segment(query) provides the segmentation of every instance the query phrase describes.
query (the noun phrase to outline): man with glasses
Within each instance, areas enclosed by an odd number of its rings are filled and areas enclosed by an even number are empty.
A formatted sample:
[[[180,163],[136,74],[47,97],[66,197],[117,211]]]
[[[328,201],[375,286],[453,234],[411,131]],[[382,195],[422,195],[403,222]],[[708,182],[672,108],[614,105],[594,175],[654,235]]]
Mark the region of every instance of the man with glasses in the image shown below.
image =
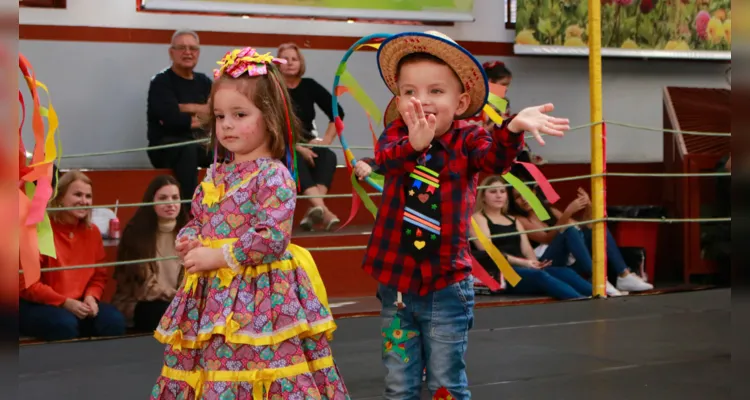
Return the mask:
[[[169,51],[171,66],[157,73],[150,81],[147,103],[147,134],[150,147],[194,140],[207,137],[207,133],[203,128],[209,116],[208,101],[212,83],[208,76],[194,70],[198,62],[200,53],[199,38],[195,32],[181,30],[173,34]],[[198,184],[197,167],[209,167],[211,160],[211,156],[206,145],[201,143],[163,149],[151,150],[147,153],[154,168],[168,168],[172,170],[181,187],[181,198],[189,200]]]

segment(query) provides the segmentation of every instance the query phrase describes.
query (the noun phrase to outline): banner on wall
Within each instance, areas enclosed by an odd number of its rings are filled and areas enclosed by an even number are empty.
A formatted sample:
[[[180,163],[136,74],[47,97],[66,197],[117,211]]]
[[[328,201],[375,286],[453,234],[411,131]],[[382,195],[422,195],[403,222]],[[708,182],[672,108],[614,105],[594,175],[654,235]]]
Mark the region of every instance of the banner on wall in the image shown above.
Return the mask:
[[[620,57],[731,60],[731,0],[601,0],[602,32],[602,55]],[[514,49],[515,54],[588,56],[588,0],[517,0],[516,13],[516,33]]]
[[[357,18],[395,20],[439,21],[444,22],[473,22],[474,18],[472,13],[474,0],[141,0],[142,9],[151,10],[224,13],[246,15],[276,15],[306,17],[319,17],[339,19]]]

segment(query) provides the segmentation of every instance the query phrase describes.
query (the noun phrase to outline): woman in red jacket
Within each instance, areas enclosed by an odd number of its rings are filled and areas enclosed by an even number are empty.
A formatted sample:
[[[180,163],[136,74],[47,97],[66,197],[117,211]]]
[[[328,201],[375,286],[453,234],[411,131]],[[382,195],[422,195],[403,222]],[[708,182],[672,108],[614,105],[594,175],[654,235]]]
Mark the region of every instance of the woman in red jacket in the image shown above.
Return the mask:
[[[40,280],[29,287],[20,291],[19,318],[21,334],[45,340],[63,340],[86,336],[115,336],[124,334],[126,324],[123,316],[114,306],[99,302],[109,278],[106,268],[85,268],[47,272],[42,271]],[[50,213],[57,258],[43,256],[41,262],[43,268],[101,263],[106,258],[100,230],[91,222],[91,209],[76,209]],[[60,178],[57,195],[50,203],[50,207],[67,207],[90,206],[92,202],[92,189],[90,179],[79,171],[70,171]]]

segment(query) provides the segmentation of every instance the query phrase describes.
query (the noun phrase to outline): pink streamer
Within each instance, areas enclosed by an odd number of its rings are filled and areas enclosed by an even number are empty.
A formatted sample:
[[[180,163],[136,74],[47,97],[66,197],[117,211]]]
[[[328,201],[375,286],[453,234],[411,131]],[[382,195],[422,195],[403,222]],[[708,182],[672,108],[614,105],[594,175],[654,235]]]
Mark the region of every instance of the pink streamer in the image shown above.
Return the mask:
[[[559,194],[557,193],[549,182],[536,165],[529,163],[516,161],[520,164],[524,166],[526,170],[530,173],[539,186],[546,198],[549,203],[553,204],[559,200],[560,198]]]

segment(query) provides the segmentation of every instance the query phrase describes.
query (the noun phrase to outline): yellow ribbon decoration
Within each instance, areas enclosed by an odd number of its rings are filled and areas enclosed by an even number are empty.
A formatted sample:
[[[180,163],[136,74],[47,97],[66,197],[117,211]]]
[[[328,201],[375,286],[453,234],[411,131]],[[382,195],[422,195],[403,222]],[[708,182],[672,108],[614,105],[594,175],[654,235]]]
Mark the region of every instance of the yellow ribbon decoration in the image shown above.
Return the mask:
[[[500,271],[508,282],[510,284],[515,287],[520,282],[521,278],[508,262],[507,260],[492,242],[480,229],[473,216],[471,219],[472,226],[478,240],[482,245],[489,256],[498,267]]]
[[[213,249],[220,249],[227,244],[232,245],[238,240],[237,238],[215,239],[200,237],[198,239],[202,246]],[[228,286],[231,282],[235,275],[234,271],[228,266],[224,266],[212,272],[210,276],[219,277],[221,286],[225,287]],[[196,273],[185,273],[185,281],[184,290],[188,295],[197,287],[198,279],[203,273],[200,272]]]
[[[503,120],[503,118],[495,111],[493,107],[488,104],[484,105],[483,110],[495,124],[500,125],[502,124]]]
[[[44,160],[31,165],[30,167],[34,167],[55,161],[58,157],[56,142],[56,133],[59,126],[59,120],[56,112],[52,104],[51,97],[47,86],[38,80],[34,81],[31,77],[27,76],[26,79],[29,84],[35,83],[40,88],[47,94],[48,102],[48,107],[40,106],[40,115],[47,118],[49,123],[45,140],[45,156]]]
[[[245,56],[238,58],[237,57],[241,51],[245,49],[234,49],[221,60],[216,63],[221,66],[218,72],[223,73],[225,69],[239,62],[247,62],[260,64],[265,63],[272,63],[274,59],[270,52],[263,54],[256,53],[251,56]]]
[[[225,188],[224,184],[220,184],[218,187],[212,182],[205,181],[201,182],[201,186],[204,193],[204,197],[201,203],[210,207],[217,203],[224,197],[225,193]]]

